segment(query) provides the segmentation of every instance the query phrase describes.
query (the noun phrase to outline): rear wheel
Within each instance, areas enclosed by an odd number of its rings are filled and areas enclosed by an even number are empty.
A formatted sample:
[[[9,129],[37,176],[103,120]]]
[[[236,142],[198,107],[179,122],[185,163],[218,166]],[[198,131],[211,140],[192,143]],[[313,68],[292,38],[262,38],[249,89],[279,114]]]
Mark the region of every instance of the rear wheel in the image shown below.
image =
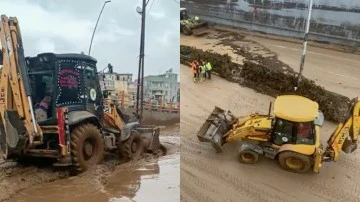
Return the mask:
[[[71,153],[73,165],[77,172],[82,172],[87,170],[90,166],[98,164],[102,162],[104,155],[104,144],[100,132],[96,126],[92,124],[84,124],[77,127],[72,131],[71,136]]]
[[[305,155],[290,151],[286,151],[281,153],[280,152],[278,160],[281,167],[286,170],[292,172],[299,173],[303,173],[309,171],[311,167],[311,161],[309,156]]]
[[[135,130],[131,132],[131,133],[127,140],[124,141],[119,143],[121,145],[119,145],[121,156],[127,161],[131,160],[135,160],[141,157],[141,156],[144,152],[144,144],[139,132]]]
[[[242,163],[249,164],[253,164],[257,163],[259,154],[255,152],[250,150],[246,150],[244,151],[239,152],[238,157],[239,162]]]

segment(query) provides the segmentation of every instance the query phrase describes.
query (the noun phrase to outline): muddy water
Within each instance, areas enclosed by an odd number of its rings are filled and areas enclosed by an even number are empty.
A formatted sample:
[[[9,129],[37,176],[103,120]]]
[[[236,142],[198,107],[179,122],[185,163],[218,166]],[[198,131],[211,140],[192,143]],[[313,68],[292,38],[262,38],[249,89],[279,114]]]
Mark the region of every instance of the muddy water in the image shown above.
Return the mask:
[[[16,202],[34,202],[43,201],[62,202],[66,201],[91,202],[111,202],[134,201],[180,201],[180,157],[179,150],[180,138],[176,136],[161,137],[161,142],[167,149],[167,155],[158,159],[150,157],[141,160],[135,163],[129,163],[118,166],[112,170],[97,169],[86,173],[82,175],[64,179],[57,180],[53,182],[42,184],[28,188],[19,193],[9,201]]]

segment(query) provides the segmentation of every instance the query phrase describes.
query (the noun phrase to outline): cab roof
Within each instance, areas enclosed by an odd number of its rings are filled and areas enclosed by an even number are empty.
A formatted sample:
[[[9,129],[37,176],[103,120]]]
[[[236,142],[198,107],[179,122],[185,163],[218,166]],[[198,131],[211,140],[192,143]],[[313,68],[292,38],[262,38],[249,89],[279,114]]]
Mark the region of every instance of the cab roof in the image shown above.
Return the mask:
[[[317,117],[319,112],[318,113],[319,104],[307,98],[301,96],[295,95],[283,95],[277,97],[274,104],[274,113],[276,117],[295,122],[306,122],[313,121]]]
[[[180,11],[186,10],[186,8],[180,8]]]

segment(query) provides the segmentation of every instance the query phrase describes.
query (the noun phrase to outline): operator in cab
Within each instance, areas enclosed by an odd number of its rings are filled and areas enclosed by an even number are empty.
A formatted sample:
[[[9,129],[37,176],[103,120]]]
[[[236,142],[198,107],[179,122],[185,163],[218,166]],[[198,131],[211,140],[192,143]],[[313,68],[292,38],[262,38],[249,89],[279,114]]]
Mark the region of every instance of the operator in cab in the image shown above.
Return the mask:
[[[42,101],[41,102],[35,105],[35,109],[34,114],[35,112],[35,118],[37,122],[41,122],[44,121],[48,119],[48,113],[51,103],[51,96],[47,95],[42,99]]]

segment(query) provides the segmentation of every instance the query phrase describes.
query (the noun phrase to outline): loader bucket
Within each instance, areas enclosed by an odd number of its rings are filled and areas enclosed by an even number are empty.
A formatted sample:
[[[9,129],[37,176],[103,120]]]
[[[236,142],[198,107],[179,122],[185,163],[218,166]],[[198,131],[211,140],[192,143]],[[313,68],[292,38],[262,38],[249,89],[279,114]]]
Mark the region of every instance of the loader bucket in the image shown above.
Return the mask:
[[[202,36],[208,33],[209,30],[208,25],[206,22],[201,22],[203,23],[200,23],[193,27],[192,30],[194,36]]]
[[[136,130],[140,132],[144,145],[146,151],[149,152],[154,153],[159,152],[162,146],[160,143],[159,137],[160,133],[160,128],[152,125],[141,125],[137,127]]]
[[[218,107],[216,107],[213,111],[202,125],[199,130],[197,134],[197,136],[200,142],[211,142],[213,147],[215,148],[217,152],[222,152],[223,150],[222,146],[225,143],[224,138],[224,134],[226,134],[231,128],[232,122],[236,121],[236,117],[229,111],[226,111]]]

